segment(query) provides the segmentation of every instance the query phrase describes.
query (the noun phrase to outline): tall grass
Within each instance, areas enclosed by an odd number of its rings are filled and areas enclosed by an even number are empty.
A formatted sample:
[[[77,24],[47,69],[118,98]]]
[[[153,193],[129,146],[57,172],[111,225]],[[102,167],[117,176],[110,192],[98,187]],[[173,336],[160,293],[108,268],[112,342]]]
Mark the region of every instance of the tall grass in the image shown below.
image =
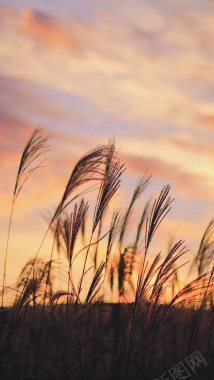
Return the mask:
[[[209,363],[206,374],[207,379],[213,375],[214,364],[213,355],[214,350],[213,329],[213,288],[214,284],[213,255],[214,249],[212,237],[213,229],[213,219],[209,224],[203,236],[197,253],[190,266],[197,269],[197,277],[182,288],[179,282],[179,272],[182,266],[187,264],[185,257],[188,251],[183,241],[169,242],[166,255],[159,253],[152,259],[149,253],[152,248],[152,242],[157,230],[170,210],[173,200],[170,195],[170,185],[165,186],[153,204],[149,201],[143,205],[140,219],[128,242],[127,233],[131,228],[131,220],[136,205],[152,178],[147,172],[139,179],[129,204],[124,212],[119,208],[110,215],[108,205],[121,185],[121,177],[125,169],[117,154],[114,141],[110,140],[107,145],[100,146],[89,152],[79,160],[73,169],[55,212],[49,219],[46,234],[35,256],[26,263],[18,278],[15,289],[5,286],[6,267],[13,210],[16,199],[30,174],[42,165],[42,162],[32,165],[43,154],[49,149],[48,138],[41,129],[35,129],[24,150],[18,171],[12,203],[12,208],[6,248],[2,293],[0,357],[0,379],[62,379],[66,380],[81,379],[151,379],[157,377],[195,350],[201,350]],[[65,287],[56,289],[55,279],[59,274],[61,266],[54,256],[54,249],[68,261],[63,276]],[[41,247],[48,231],[52,231],[53,243],[49,259],[45,260],[38,257]],[[95,206],[92,212],[93,218],[89,216],[90,206],[83,196],[93,189],[94,180],[99,185]],[[83,255],[83,266],[77,283],[73,274],[74,263],[79,255]],[[14,304],[7,308],[3,307],[5,292],[11,291],[16,293]],[[110,304],[105,302],[107,293],[111,293],[115,303]],[[167,302],[165,296],[171,286],[172,297]],[[76,242],[82,242],[82,249]],[[90,271],[92,280],[88,281]],[[83,285],[88,288],[83,291]]]
[[[30,176],[38,169],[42,167],[45,160],[39,161],[40,157],[45,154],[49,150],[49,146],[48,142],[49,136],[45,136],[42,128],[39,127],[34,130],[27,143],[23,151],[20,162],[16,179],[12,200],[11,211],[10,215],[8,233],[6,246],[6,250],[4,264],[3,282],[2,297],[2,307],[3,305],[4,292],[4,288],[6,277],[6,270],[7,258],[9,243],[10,234],[13,214],[15,203],[24,185]]]

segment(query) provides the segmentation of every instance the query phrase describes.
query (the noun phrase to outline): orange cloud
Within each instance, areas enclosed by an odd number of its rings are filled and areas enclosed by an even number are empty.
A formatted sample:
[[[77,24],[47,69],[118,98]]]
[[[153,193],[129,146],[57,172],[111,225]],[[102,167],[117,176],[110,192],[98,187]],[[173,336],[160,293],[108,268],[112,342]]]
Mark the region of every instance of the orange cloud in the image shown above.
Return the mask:
[[[56,45],[71,46],[69,45],[75,46],[77,42],[76,37],[70,35],[62,26],[62,25],[53,18],[41,12],[36,11],[26,8],[22,10],[22,19],[20,25],[21,30],[26,33],[31,35],[40,41],[46,44],[54,46]]]
[[[207,128],[211,130],[214,130],[214,114],[202,114],[200,115],[199,115],[198,119],[200,123],[203,128]]]

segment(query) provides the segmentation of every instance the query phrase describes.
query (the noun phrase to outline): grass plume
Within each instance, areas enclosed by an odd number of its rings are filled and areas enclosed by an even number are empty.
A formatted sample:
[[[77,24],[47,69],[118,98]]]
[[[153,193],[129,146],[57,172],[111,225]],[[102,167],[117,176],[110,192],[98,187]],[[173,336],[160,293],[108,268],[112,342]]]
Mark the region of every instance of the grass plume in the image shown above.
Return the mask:
[[[28,179],[35,171],[43,166],[45,159],[39,161],[40,158],[49,151],[50,147],[49,142],[49,136],[45,134],[43,128],[39,127],[33,130],[33,132],[24,148],[21,158],[16,179],[13,195],[12,202],[9,224],[5,255],[4,266],[3,282],[2,297],[2,305],[3,307],[4,289],[6,278],[6,269],[8,250],[12,219],[14,207],[15,202],[22,189],[24,185]]]

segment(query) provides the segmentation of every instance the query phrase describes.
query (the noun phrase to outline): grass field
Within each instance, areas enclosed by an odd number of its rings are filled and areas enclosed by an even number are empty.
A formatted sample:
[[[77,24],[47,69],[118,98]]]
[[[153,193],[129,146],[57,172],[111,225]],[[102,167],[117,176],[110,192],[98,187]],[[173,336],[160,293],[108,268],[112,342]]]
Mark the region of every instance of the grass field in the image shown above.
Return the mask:
[[[7,243],[4,262],[4,272],[1,295],[0,332],[0,379],[54,379],[58,380],[87,379],[146,379],[183,379],[187,378],[209,380],[214,379],[214,325],[213,268],[214,242],[213,238],[214,220],[210,221],[206,230],[202,235],[200,245],[190,266],[197,274],[195,279],[182,288],[179,283],[180,259],[185,259],[188,250],[183,241],[171,242],[167,252],[152,259],[149,252],[156,231],[170,210],[173,200],[170,195],[170,185],[165,186],[155,201],[146,203],[132,241],[127,243],[126,234],[131,227],[130,220],[136,202],[150,183],[151,177],[147,172],[139,179],[131,200],[124,211],[119,209],[114,211],[108,226],[106,215],[109,203],[119,188],[124,168],[117,155],[114,141],[90,151],[77,162],[71,174],[56,210],[49,218],[47,231],[35,257],[28,261],[17,280],[16,288],[12,290],[6,283],[7,259],[10,246],[10,232],[16,202],[25,183],[35,170],[39,169],[49,148],[48,138],[41,128],[37,128],[28,141],[22,154],[14,189]],[[55,247],[59,254],[66,258],[66,288],[55,290],[54,279],[57,275],[57,261],[53,260]],[[53,234],[53,247],[48,260],[40,258],[40,249],[48,232]],[[97,191],[97,198],[91,223],[86,223],[89,205],[85,198],[87,191]],[[78,255],[84,255],[82,271],[76,284],[73,279],[72,265]],[[15,291],[16,296],[13,304],[9,306],[5,304],[5,298],[10,291]],[[106,303],[105,294],[107,290],[113,294],[114,303]],[[103,259],[100,260],[99,250],[101,242],[105,246]],[[90,283],[86,279],[89,270],[94,272]],[[82,250],[77,250],[77,239],[82,240]],[[88,268],[89,256],[93,261],[93,268]],[[166,299],[165,294],[170,289],[171,299]],[[132,294],[132,301],[127,301],[127,294]],[[188,360],[195,353],[195,361]],[[184,363],[189,375],[185,375]],[[83,291],[83,284],[87,287],[87,291]]]

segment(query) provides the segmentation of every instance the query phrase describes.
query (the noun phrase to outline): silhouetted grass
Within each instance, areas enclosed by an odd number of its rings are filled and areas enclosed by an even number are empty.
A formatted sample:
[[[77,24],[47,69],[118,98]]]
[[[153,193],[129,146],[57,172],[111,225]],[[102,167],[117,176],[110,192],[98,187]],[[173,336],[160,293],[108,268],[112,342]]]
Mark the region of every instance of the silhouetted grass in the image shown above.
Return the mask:
[[[151,181],[151,176],[146,173],[140,178],[134,191],[130,203],[124,213],[119,209],[113,211],[108,228],[107,217],[108,205],[118,189],[125,166],[120,163],[114,141],[110,140],[108,144],[94,149],[81,158],[75,166],[69,178],[64,192],[54,214],[50,216],[46,233],[35,257],[28,261],[19,275],[14,291],[16,295],[12,306],[4,308],[4,299],[5,293],[13,290],[5,285],[8,247],[13,209],[11,215],[7,243],[2,291],[0,358],[0,379],[42,379],[71,380],[104,379],[147,380],[157,378],[188,355],[197,350],[203,354],[208,364],[200,378],[201,368],[198,369],[197,379],[211,379],[214,373],[214,339],[213,294],[214,278],[213,261],[214,247],[212,238],[213,230],[213,219],[209,224],[203,236],[197,253],[191,264],[191,268],[197,268],[198,277],[181,288],[178,274],[188,250],[183,241],[169,243],[165,256],[160,253],[152,260],[149,256],[149,249],[157,229],[170,210],[172,202],[169,185],[164,187],[150,209],[150,201],[144,204],[134,237],[127,242],[127,232],[130,228],[130,221],[137,201]],[[18,171],[12,203],[13,205],[29,175],[41,165],[31,166],[48,148],[48,139],[41,129],[35,129],[24,150]],[[88,214],[90,204],[82,197],[88,190],[82,189],[82,185],[90,184],[93,180],[99,183],[98,193],[91,223]],[[55,279],[59,274],[59,262],[53,259],[54,248],[68,261],[64,276],[66,288],[55,290]],[[48,260],[38,258],[41,246],[49,230],[53,233],[53,246]],[[81,274],[76,284],[72,275],[73,263],[80,254],[85,255]],[[105,302],[106,292],[111,292],[113,299],[119,302],[110,304]],[[171,300],[164,302],[164,296],[171,285]],[[91,282],[86,280],[90,270],[94,274]],[[83,242],[82,249],[77,250],[77,239]],[[93,262],[93,268],[87,268],[89,257]],[[84,280],[87,287],[86,293],[82,290]],[[101,240],[103,253],[102,259],[100,246]]]

